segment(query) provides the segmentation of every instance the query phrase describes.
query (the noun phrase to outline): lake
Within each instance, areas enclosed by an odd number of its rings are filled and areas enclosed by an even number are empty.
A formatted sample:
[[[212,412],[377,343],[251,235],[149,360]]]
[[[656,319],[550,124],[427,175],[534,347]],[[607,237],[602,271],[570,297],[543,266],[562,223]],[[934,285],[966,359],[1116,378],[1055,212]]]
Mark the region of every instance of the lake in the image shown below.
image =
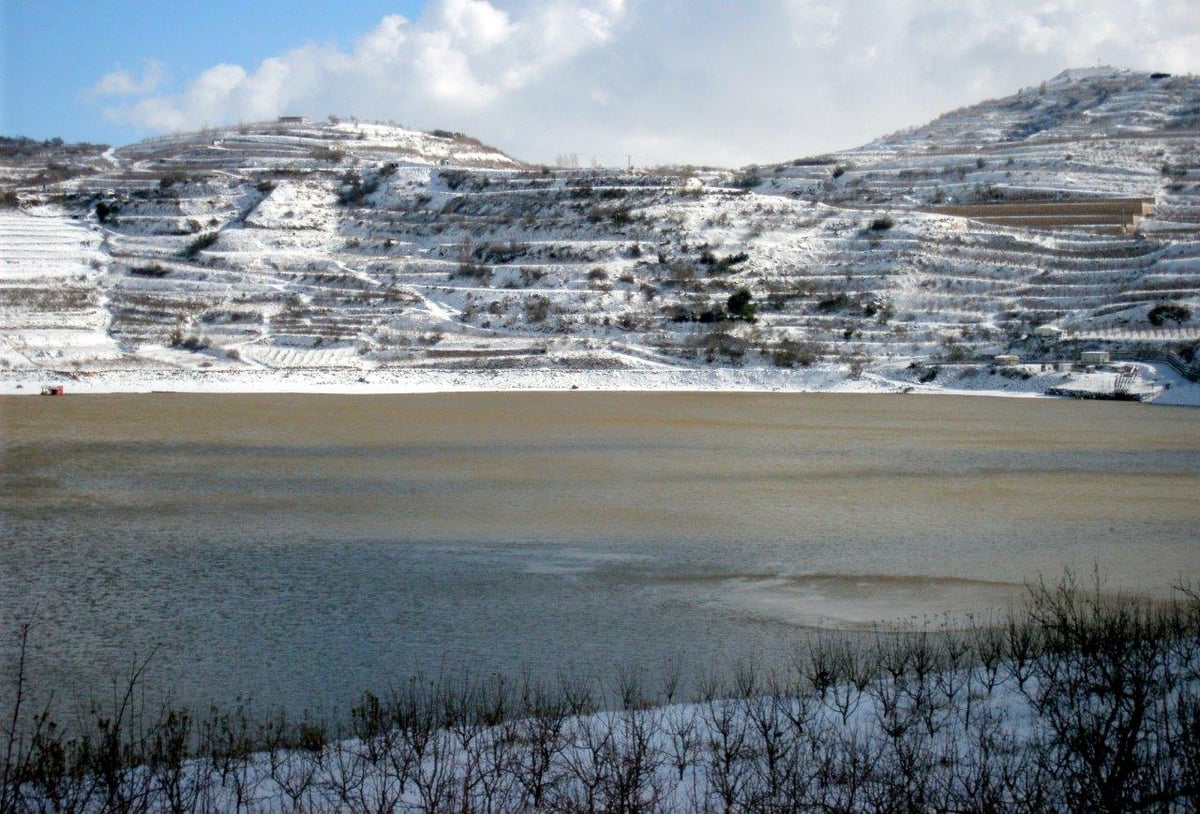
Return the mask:
[[[641,670],[651,680],[674,662],[694,676],[746,659],[782,665],[815,627],[862,629],[875,621],[985,614],[1019,599],[1027,581],[1098,569],[1110,588],[1159,596],[1200,573],[1200,410],[1032,399],[842,395],[649,393],[377,395],[149,395],[0,397],[0,664],[12,669],[18,623],[34,622],[29,661],[35,691],[69,704],[111,693],[112,680],[149,655],[149,686],[183,704],[232,706],[237,698],[293,711],[337,706],[415,673],[611,676],[615,670]]]

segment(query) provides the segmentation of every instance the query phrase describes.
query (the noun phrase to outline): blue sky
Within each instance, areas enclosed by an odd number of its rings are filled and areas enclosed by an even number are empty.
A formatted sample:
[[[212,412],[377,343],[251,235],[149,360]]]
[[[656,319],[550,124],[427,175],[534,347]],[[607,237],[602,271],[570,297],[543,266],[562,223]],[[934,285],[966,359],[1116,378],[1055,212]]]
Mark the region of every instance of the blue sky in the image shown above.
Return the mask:
[[[1200,74],[1200,4],[1195,0],[557,0],[361,0],[345,3],[268,0],[178,0],[174,2],[1,0],[0,134],[124,144],[157,133],[272,118],[283,113],[393,121],[413,127],[462,130],[525,160],[551,162],[563,152],[604,164],[694,163],[739,166],[851,147],[898,129],[923,123],[947,110],[1035,85],[1066,68],[1102,65]]]
[[[268,57],[307,42],[332,43],[344,49],[388,13],[417,18],[426,0],[355,0],[351,2],[297,2],[293,0],[244,0],[240,2],[205,0],[2,0],[0,27],[3,84],[0,88],[0,134],[120,143],[146,135],[145,129],[106,119],[89,92],[103,76],[120,69],[141,72],[147,59],[158,59],[168,71],[167,89],[183,84],[215,64],[224,62],[253,65]]]

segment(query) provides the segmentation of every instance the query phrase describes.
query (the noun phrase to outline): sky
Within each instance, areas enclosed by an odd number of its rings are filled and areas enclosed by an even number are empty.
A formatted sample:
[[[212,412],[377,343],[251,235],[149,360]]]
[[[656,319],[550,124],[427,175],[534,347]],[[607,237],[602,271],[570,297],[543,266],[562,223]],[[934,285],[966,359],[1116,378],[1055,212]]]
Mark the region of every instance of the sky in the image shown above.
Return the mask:
[[[310,0],[0,0],[0,135],[126,144],[154,134],[273,119],[280,115],[335,116],[465,132],[526,161],[554,163],[560,155],[575,155],[584,166],[691,164],[733,167],[781,161],[859,145],[899,129],[920,125],[949,110],[1038,84],[1067,68],[1109,66],[1200,75],[1200,3],[1196,0],[499,0]]]

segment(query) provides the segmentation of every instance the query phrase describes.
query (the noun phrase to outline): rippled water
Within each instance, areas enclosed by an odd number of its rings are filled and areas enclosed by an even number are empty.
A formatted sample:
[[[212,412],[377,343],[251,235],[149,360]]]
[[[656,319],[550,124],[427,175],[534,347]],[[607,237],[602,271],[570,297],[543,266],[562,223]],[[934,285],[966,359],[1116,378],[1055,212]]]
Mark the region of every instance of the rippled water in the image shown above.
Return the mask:
[[[359,396],[163,395],[0,398],[0,619],[7,635],[21,619],[35,621],[31,663],[39,690],[74,700],[106,692],[113,677],[150,652],[152,684],[184,702],[230,704],[238,697],[292,709],[336,705],[409,674],[470,666],[472,673],[599,674],[636,666],[652,676],[677,659],[697,673],[743,658],[782,662],[813,625],[858,626],[878,620],[1002,608],[1030,579],[1098,566],[1112,587],[1161,595],[1200,572],[1200,411],[1136,405],[941,397],[694,394],[502,394]],[[0,658],[12,665],[12,636],[6,636]]]

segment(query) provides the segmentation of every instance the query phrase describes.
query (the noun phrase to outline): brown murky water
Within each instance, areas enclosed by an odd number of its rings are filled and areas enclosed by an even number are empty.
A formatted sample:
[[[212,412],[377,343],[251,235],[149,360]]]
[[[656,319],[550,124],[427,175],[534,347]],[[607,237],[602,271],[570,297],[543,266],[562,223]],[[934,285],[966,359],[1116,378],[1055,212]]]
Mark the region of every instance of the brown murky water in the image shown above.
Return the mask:
[[[23,619],[35,620],[33,663],[40,685],[71,699],[99,692],[137,656],[153,652],[152,676],[190,704],[249,696],[271,707],[339,703],[408,674],[470,665],[473,672],[597,672],[633,665],[652,673],[677,658],[698,671],[739,658],[782,659],[813,624],[842,626],[1004,607],[1030,579],[1097,567],[1112,588],[1162,595],[1200,573],[1200,410],[1097,403],[941,397],[732,394],[482,394],[369,396],[157,395],[0,398],[0,618],[7,632]],[[14,657],[9,636],[0,658]]]

